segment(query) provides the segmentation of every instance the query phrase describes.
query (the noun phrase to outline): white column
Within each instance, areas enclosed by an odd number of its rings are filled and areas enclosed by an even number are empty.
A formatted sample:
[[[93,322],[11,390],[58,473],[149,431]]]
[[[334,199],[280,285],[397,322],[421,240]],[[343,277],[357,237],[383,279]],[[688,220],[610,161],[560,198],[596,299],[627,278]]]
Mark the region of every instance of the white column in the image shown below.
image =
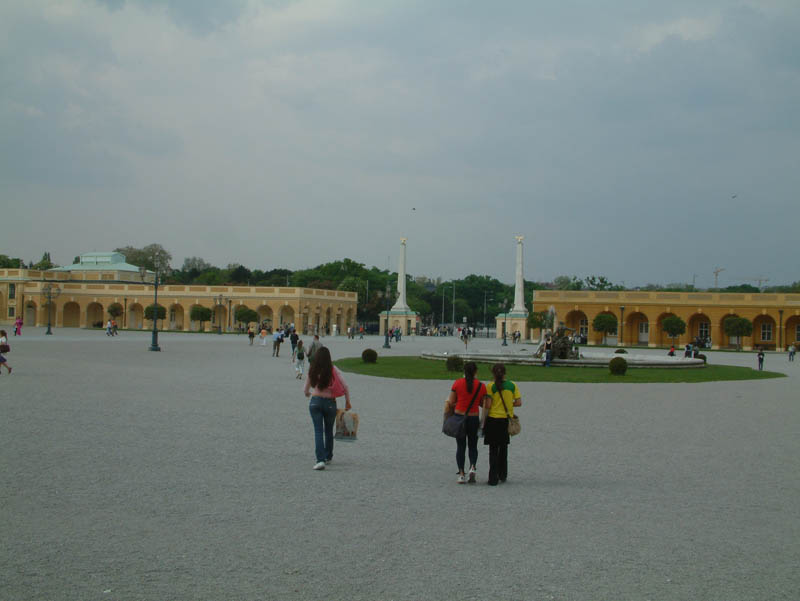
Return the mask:
[[[397,286],[398,298],[391,310],[394,311],[411,311],[407,304],[406,295],[406,248],[407,238],[401,238],[401,251],[399,259],[398,272],[398,281]]]
[[[523,265],[523,244],[524,236],[514,236],[517,243],[516,272],[515,291],[514,304],[511,310],[514,313],[527,313],[524,301],[524,288]]]

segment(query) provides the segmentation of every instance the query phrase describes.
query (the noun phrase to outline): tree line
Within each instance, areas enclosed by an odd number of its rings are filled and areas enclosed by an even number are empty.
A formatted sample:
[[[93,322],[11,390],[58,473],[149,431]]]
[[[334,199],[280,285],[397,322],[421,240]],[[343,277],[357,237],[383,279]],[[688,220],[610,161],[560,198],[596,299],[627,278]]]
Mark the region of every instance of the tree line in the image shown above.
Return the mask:
[[[358,292],[358,320],[363,321],[377,321],[380,312],[396,301],[397,272],[370,267],[347,258],[300,270],[281,268],[251,269],[235,262],[224,267],[214,266],[200,257],[186,257],[180,268],[169,268],[165,273],[164,284],[272,286],[304,287]],[[434,324],[466,321],[471,325],[493,324],[495,316],[513,305],[514,285],[501,282],[492,276],[471,274],[463,278],[450,280],[407,275],[406,289],[409,307],[419,313],[425,324]],[[603,275],[583,277],[560,275],[551,282],[524,281],[524,297],[527,310],[532,311],[531,301],[534,290],[624,290],[624,286],[612,282]],[[125,256],[126,262],[153,270],[160,266],[170,266],[174,257],[162,245],[154,243],[143,247],[125,246],[113,249]],[[49,252],[45,252],[39,262],[31,263],[0,254],[0,268],[49,269],[58,266],[52,263]],[[652,284],[634,289],[690,292],[698,289],[689,284],[674,283],[665,285]],[[765,292],[800,292],[800,280],[789,285],[764,288]],[[761,292],[756,286],[742,284],[719,289],[724,292]]]

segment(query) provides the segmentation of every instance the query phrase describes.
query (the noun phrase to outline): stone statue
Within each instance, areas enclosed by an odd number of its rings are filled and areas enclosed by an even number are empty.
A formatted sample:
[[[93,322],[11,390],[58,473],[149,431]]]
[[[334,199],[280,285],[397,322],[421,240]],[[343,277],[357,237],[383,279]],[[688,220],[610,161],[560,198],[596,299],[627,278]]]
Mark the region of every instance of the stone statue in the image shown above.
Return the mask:
[[[574,329],[561,325],[552,333],[548,332],[543,338],[542,342],[534,354],[534,358],[542,358],[544,351],[544,340],[548,335],[552,341],[552,355],[553,359],[579,359],[580,355],[579,350],[573,339]]]

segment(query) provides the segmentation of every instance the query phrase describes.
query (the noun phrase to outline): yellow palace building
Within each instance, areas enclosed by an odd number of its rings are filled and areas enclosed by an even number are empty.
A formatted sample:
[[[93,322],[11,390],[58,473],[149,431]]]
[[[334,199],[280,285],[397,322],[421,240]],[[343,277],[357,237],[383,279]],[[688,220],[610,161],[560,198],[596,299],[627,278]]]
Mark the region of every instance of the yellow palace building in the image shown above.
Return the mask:
[[[555,310],[557,324],[563,324],[586,336],[590,345],[604,344],[623,346],[669,346],[672,340],[662,327],[663,319],[674,314],[686,322],[686,333],[675,340],[678,345],[684,345],[698,337],[711,340],[712,348],[728,348],[737,345],[737,340],[727,336],[723,326],[724,320],[731,316],[745,317],[753,323],[752,336],[742,338],[742,348],[749,350],[757,347],[775,350],[783,350],[800,339],[800,294],[766,293],[674,292],[652,291],[565,291],[537,290],[534,294],[534,311]],[[602,312],[616,315],[618,326],[617,335],[605,337],[592,328],[593,319]]]
[[[0,324],[11,326],[19,316],[26,326],[45,326],[84,328],[102,327],[110,317],[108,310],[113,306],[119,310],[118,326],[129,329],[152,329],[152,322],[144,319],[144,308],[153,304],[153,275],[150,271],[142,277],[138,267],[126,263],[123,255],[116,253],[88,253],[80,256],[77,264],[44,271],[24,269],[0,269]],[[159,329],[183,331],[216,330],[232,331],[239,325],[235,321],[235,310],[242,305],[258,313],[260,323],[265,321],[273,327],[292,323],[303,334],[341,334],[356,323],[357,296],[355,292],[292,287],[177,285],[158,286],[158,304],[166,308],[167,318],[159,321]],[[212,309],[211,321],[202,323],[190,321],[193,306],[202,306]]]

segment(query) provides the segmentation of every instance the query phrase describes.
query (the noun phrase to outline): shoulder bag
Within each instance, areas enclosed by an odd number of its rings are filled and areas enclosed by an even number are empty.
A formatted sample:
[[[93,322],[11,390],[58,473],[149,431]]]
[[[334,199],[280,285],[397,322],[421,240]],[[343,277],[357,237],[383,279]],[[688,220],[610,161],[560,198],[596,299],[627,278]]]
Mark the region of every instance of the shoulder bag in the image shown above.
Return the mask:
[[[442,431],[445,435],[456,438],[460,438],[466,436],[466,419],[481,389],[482,383],[476,380],[476,390],[470,403],[464,415],[456,414],[451,415],[444,420]]]
[[[521,432],[521,424],[517,415],[512,416],[510,415],[506,406],[504,398],[502,392],[503,392],[502,388],[499,392],[502,404],[508,420],[508,434],[511,436],[515,436]]]
[[[332,381],[329,386],[334,397],[340,397],[345,395],[345,389],[343,384],[338,373],[338,371],[334,366],[332,373]]]

